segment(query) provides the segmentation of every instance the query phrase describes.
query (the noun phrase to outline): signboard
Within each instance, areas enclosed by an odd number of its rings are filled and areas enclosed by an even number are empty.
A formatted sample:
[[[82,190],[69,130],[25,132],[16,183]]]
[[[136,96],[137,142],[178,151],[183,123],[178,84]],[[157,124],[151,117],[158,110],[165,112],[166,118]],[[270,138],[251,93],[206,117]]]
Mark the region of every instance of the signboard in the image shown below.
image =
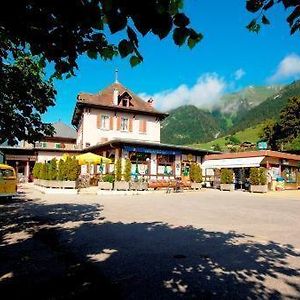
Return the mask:
[[[257,148],[260,150],[266,150],[267,148],[267,142],[258,142],[257,144]]]
[[[131,152],[129,151],[137,152],[150,153],[157,154],[170,155],[174,155],[181,154],[181,151],[176,150],[158,149],[149,148],[143,147],[124,146],[123,149],[126,151]]]

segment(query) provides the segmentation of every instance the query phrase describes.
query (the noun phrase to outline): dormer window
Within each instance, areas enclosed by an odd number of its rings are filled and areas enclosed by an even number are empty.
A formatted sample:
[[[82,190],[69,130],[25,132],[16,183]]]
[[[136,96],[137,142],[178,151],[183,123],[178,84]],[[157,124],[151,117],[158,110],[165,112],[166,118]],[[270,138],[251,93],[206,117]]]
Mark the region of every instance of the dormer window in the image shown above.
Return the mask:
[[[118,105],[124,107],[129,107],[134,105],[131,102],[132,96],[126,91],[124,92],[119,96],[118,97]]]

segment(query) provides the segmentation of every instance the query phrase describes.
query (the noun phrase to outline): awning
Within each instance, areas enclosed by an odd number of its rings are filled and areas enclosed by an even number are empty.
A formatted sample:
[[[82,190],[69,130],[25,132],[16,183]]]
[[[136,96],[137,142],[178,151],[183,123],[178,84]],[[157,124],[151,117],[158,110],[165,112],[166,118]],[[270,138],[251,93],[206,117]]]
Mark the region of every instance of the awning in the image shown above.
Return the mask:
[[[221,159],[211,160],[207,160],[202,164],[202,168],[205,169],[210,169],[233,168],[254,167],[259,167],[262,161],[265,157],[264,156],[260,156],[261,157],[236,158]]]

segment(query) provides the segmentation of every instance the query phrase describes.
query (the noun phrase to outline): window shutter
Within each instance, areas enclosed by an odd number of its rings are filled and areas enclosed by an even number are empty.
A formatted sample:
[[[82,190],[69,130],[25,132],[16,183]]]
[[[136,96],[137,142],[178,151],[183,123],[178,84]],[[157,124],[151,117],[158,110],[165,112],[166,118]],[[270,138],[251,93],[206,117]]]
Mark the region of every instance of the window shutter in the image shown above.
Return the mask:
[[[100,130],[101,126],[101,114],[100,114],[98,115],[97,116],[97,128],[99,128]]]
[[[147,120],[144,120],[144,131],[142,132],[146,133],[147,131]]]
[[[113,125],[114,117],[112,116],[110,116],[110,130],[113,130]]]
[[[142,133],[146,133],[146,120],[140,120],[139,125],[139,131]]]
[[[132,132],[133,128],[133,127],[132,124],[133,126],[133,122],[132,118],[129,118],[129,132]]]
[[[121,117],[119,117],[121,116],[117,117],[117,130],[120,130],[121,128]]]

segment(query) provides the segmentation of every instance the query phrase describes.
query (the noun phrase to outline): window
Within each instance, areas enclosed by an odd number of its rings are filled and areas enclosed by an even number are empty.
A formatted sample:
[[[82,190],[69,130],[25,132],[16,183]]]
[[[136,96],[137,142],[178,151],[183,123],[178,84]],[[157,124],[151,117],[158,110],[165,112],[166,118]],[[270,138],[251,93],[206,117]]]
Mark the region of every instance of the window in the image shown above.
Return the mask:
[[[102,115],[101,118],[101,129],[103,129],[108,130],[109,128],[109,116],[105,115]]]
[[[129,122],[128,118],[121,118],[121,131],[128,131],[128,122]]]
[[[47,148],[47,143],[46,142],[42,142],[41,145],[42,148]]]
[[[61,144],[59,143],[55,143],[55,148],[59,148],[57,149],[62,148]]]

